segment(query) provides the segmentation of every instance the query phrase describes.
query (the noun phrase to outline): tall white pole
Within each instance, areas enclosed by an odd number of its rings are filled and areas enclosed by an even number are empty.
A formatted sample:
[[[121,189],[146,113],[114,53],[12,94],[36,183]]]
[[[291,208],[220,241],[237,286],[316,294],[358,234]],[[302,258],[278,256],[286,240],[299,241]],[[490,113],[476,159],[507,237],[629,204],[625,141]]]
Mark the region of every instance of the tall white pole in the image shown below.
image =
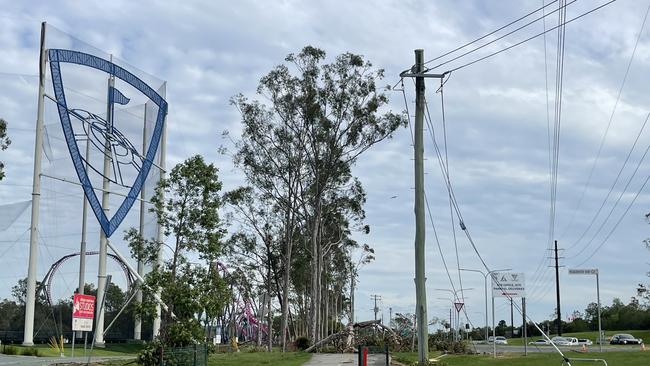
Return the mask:
[[[46,24],[44,21],[41,25],[40,54],[39,67],[39,83],[37,113],[35,136],[35,145],[33,179],[32,201],[29,258],[25,308],[24,336],[23,345],[29,346],[33,345],[34,314],[35,310],[37,265],[38,247],[38,230],[40,199],[41,172],[42,158],[43,132],[43,120],[45,85],[45,77],[46,59],[45,40]]]
[[[111,95],[108,96],[109,102],[107,108],[107,119],[108,123],[104,148],[103,182],[102,186],[103,190],[102,195],[102,207],[106,217],[109,217],[109,194],[110,184],[109,179],[112,154],[111,143],[109,138],[112,133],[113,125],[113,106]],[[99,264],[98,267],[98,282],[97,299],[103,299],[106,288],[106,269],[107,247],[107,238],[104,231],[100,230]],[[97,322],[95,329],[95,345],[98,347],[104,347],[104,308],[100,307],[98,311]],[[114,86],[114,76],[110,75],[108,82],[108,94],[112,93],[112,89]],[[110,60],[112,63],[112,54]]]
[[[597,295],[598,311],[598,328],[599,334],[597,340],[598,338],[599,344],[599,351],[602,352],[602,338],[601,317],[601,304],[600,300],[599,281],[599,270],[596,270]]]
[[[88,201],[86,195],[82,190],[83,197],[82,214],[82,229],[81,233],[80,254],[79,276],[78,289],[78,294],[84,294],[85,290],[85,269],[86,259],[87,219]],[[89,163],[90,140],[89,136],[86,142],[85,158],[85,162],[86,170],[87,171]],[[81,337],[83,332],[79,331],[73,337],[73,341],[77,336]]]
[[[485,340],[486,344],[487,344],[489,336],[488,319],[488,294],[487,277],[489,273],[484,275],[484,283],[485,303]]]
[[[492,295],[492,322],[493,346],[493,357],[496,358],[496,342],[495,323],[495,314],[494,299],[494,295]]]
[[[144,228],[145,206],[145,201],[146,197],[145,190],[145,186],[143,183],[140,194],[141,198],[140,203],[139,232],[140,236],[144,239]],[[145,103],[144,110],[143,137],[142,142],[142,157],[146,156],[147,142],[147,106]],[[134,340],[141,340],[141,332],[142,320],[137,316],[135,317],[134,332]],[[144,276],[144,265],[141,258],[138,258],[137,267],[137,271],[140,276]],[[135,300],[137,304],[142,304],[142,295],[141,286],[140,286],[137,291]]]
[[[166,140],[167,122],[166,117],[163,126],[163,130],[161,135],[159,163],[160,171],[160,178],[161,180],[165,178],[166,160]],[[161,324],[161,307],[159,303],[156,304],[156,315],[153,322],[153,337],[155,338],[159,335]],[[164,239],[164,230],[159,223],[156,238],[157,242],[162,242]],[[160,246],[158,251],[157,264],[160,268],[162,265],[162,246]],[[157,292],[159,298],[161,295],[160,287]],[[166,83],[164,86],[163,93],[165,93]]]

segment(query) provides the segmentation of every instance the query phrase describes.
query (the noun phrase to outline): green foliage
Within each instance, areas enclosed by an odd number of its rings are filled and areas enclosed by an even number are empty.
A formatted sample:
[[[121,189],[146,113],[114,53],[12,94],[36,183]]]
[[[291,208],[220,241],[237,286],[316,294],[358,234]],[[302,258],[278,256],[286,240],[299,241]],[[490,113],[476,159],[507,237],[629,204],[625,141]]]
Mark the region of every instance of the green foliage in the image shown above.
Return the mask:
[[[224,233],[218,211],[221,204],[220,190],[222,186],[218,178],[218,169],[212,164],[207,163],[198,154],[177,165],[172,169],[167,179],[161,180],[156,188],[156,194],[152,200],[157,218],[165,233],[173,239],[172,245],[142,238],[136,230],[132,229],[125,233],[125,239],[129,244],[133,256],[153,266],[153,270],[147,274],[143,289],[144,301],[135,310],[137,316],[147,319],[153,318],[156,305],[152,291],[161,288],[161,300],[169,307],[164,315],[160,336],[161,345],[165,347],[180,347],[192,345],[203,340],[201,321],[210,322],[221,312],[229,297],[228,288],[215,267],[215,261],[222,253],[222,240]],[[168,246],[173,252],[172,257],[159,265],[157,261],[161,245]],[[148,347],[143,353],[143,358],[150,359]],[[193,262],[197,258],[202,262]]]
[[[304,337],[298,337],[295,342],[295,345],[297,349],[302,351],[308,348],[311,344],[309,338],[302,336]]]
[[[39,357],[40,355],[38,348],[30,347],[26,347],[22,349],[20,353],[24,356],[34,356]]]
[[[2,354],[3,353],[7,355],[15,355],[18,353],[18,349],[16,347],[10,346],[5,346],[4,345]]]
[[[7,135],[7,123],[4,119],[0,118],[0,151],[3,150],[7,149],[8,147],[11,143],[11,141]],[[0,161],[0,181],[4,178],[5,174],[3,170],[4,166],[4,162]]]

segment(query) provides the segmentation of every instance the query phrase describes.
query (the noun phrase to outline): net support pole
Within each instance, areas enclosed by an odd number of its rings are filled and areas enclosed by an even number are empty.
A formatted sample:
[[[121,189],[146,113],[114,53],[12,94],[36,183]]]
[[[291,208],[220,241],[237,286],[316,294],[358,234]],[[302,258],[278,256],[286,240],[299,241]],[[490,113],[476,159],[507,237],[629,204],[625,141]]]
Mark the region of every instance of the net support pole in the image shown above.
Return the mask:
[[[87,221],[88,201],[86,196],[84,192],[83,196],[82,213],[82,226],[80,248],[80,256],[78,292],[80,294],[84,294],[85,290],[85,267],[86,261],[87,227]],[[90,146],[90,142],[88,139],[86,142],[85,158],[86,172],[88,169],[89,156]],[[81,337],[83,332],[79,331],[80,332],[73,333],[73,341],[77,336]]]
[[[42,153],[44,125],[43,121],[45,86],[46,53],[45,44],[46,23],[42,21],[41,28],[41,32],[39,60],[39,86],[38,95],[37,116],[35,134],[35,144],[32,197],[29,257],[27,283],[25,306],[25,316],[23,345],[28,346],[33,346],[34,315],[35,309],[38,244],[38,231],[40,200]]]
[[[145,187],[144,183],[140,192],[141,197],[140,204],[139,231],[140,237],[144,239],[144,228],[145,204],[146,195],[145,191]],[[144,113],[143,128],[142,152],[142,156],[146,156],[147,142],[147,107],[145,103]],[[142,319],[136,315],[135,317],[134,330],[134,340],[141,340]],[[137,258],[137,272],[142,278],[144,275],[144,264],[141,258]],[[141,304],[143,299],[141,287],[140,285],[135,295],[135,300],[137,304]]]
[[[166,150],[167,120],[167,116],[165,116],[162,133],[161,135],[159,163],[160,169],[160,178],[162,181],[165,177],[166,161]],[[156,314],[153,323],[153,337],[155,338],[159,335],[161,324],[161,315],[162,313],[160,303],[156,304]],[[164,237],[164,229],[158,222],[157,229],[156,239],[159,243],[163,241]],[[160,268],[163,264],[162,259],[162,246],[160,246],[158,250],[157,260],[157,264]],[[160,299],[161,293],[160,288],[158,288],[156,294]],[[163,86],[163,94],[166,90],[166,82]],[[164,201],[164,197],[160,198]],[[165,194],[162,191],[161,194]]]
[[[110,174],[111,160],[112,155],[111,142],[107,136],[104,147],[104,157],[102,186],[103,190],[102,195],[102,209],[104,210],[106,217],[110,217],[109,212],[110,207],[109,196],[110,183],[108,178]],[[103,229],[100,232],[99,258],[98,271],[98,282],[97,299],[103,299],[107,284],[106,279],[107,238],[106,234]],[[100,307],[98,313],[96,326],[95,330],[94,345],[98,347],[104,347],[104,308]],[[113,106],[111,94],[114,86],[114,76],[110,75],[108,81],[108,100],[107,107],[108,135],[112,134],[113,124]],[[112,54],[110,60],[112,64]]]

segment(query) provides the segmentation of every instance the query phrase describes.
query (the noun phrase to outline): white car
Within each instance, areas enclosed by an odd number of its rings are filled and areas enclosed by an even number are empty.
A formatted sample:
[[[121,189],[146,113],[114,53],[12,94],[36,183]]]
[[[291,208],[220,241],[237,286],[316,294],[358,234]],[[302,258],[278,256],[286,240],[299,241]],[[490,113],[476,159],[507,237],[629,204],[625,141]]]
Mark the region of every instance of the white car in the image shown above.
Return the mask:
[[[569,341],[570,345],[578,345],[579,343],[578,339],[575,337],[564,337]]]
[[[552,344],[553,343],[557,346],[569,346],[573,344],[565,337],[556,336],[551,339]]]
[[[507,345],[508,343],[506,338],[502,336],[497,336],[495,339],[495,344]]]
[[[578,339],[578,345],[584,345],[586,346],[593,345],[593,342],[591,340],[587,339]]]

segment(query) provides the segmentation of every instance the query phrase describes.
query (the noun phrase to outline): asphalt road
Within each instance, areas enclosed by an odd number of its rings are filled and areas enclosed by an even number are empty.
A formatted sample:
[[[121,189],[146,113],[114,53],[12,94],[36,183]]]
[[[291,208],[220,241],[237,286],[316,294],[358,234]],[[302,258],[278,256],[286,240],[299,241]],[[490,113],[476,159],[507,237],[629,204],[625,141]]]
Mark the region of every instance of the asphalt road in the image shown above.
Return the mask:
[[[636,345],[622,346],[603,345],[603,352],[619,351],[620,352],[636,352],[640,350],[640,346]],[[498,353],[524,353],[524,346],[512,345],[497,345],[496,349]],[[528,352],[532,353],[535,352],[556,352],[552,346],[540,346],[528,345]],[[477,344],[475,345],[477,352],[484,353],[493,353],[493,345]],[[574,346],[570,347],[558,347],[564,352],[579,352],[583,353],[580,346]],[[591,346],[587,346],[587,353],[595,353],[599,352],[599,348],[596,344]]]

